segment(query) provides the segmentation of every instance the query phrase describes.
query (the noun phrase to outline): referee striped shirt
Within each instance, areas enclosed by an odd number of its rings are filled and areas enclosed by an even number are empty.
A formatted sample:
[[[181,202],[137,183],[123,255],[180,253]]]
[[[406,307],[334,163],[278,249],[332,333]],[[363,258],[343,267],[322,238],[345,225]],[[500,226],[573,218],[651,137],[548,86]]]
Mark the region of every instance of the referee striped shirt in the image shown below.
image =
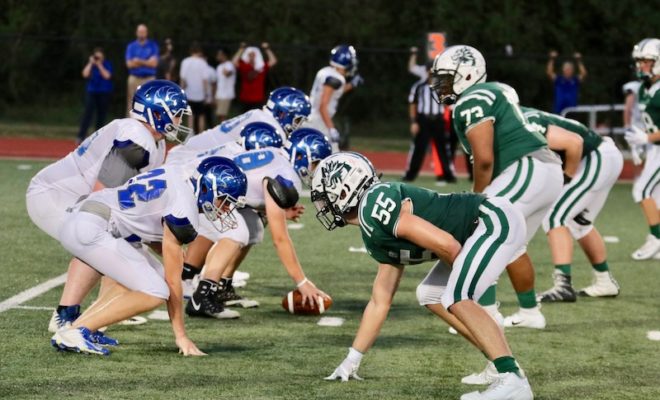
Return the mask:
[[[430,86],[426,80],[422,82],[419,82],[412,86],[408,99],[409,104],[417,104],[417,114],[432,118],[436,118],[443,115],[444,111],[444,106],[436,102],[433,98]]]

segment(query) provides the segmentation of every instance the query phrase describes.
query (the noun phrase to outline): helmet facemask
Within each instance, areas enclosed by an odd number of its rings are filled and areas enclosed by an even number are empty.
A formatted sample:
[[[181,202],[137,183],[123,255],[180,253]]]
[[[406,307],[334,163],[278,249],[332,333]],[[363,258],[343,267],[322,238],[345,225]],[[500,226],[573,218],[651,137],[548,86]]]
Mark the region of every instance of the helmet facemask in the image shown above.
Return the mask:
[[[454,84],[457,73],[457,71],[441,70],[432,74],[430,80],[430,86],[432,90],[432,94],[433,98],[437,103],[450,105],[455,103],[458,97],[458,96],[454,91]]]
[[[161,104],[167,115],[163,128],[159,132],[165,136],[166,140],[178,143],[182,143],[188,137],[193,134],[193,129],[186,126],[187,119],[183,117],[192,118],[192,112],[190,107],[182,108],[173,113],[172,113],[166,103],[162,102]],[[149,109],[150,124],[154,126],[151,122],[151,113]],[[178,124],[173,123],[176,119],[180,120]],[[164,116],[156,116],[161,118]]]

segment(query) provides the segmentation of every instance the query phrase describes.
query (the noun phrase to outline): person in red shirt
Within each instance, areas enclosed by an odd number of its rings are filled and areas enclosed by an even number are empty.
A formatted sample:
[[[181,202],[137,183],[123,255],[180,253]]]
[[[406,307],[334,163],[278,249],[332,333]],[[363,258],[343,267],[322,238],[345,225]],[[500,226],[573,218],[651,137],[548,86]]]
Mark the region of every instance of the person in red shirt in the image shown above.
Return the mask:
[[[264,105],[266,98],[266,93],[265,80],[268,70],[276,65],[277,59],[267,42],[262,43],[261,47],[268,57],[266,62],[259,47],[254,46],[246,47],[246,43],[242,42],[238,50],[233,57],[232,60],[238,71],[240,84],[238,100],[241,105],[242,112],[246,112],[252,109],[259,108]]]

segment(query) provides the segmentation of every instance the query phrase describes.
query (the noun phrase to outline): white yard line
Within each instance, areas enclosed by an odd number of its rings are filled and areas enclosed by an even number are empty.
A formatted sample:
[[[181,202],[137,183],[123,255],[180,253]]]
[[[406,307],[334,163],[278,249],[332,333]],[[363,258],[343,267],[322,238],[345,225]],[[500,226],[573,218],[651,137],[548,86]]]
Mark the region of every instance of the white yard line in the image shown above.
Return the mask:
[[[21,304],[39,296],[44,293],[64,283],[66,280],[67,273],[61,275],[44,282],[20,293],[10,298],[0,302],[0,313],[21,305]]]
[[[54,311],[55,309],[54,307],[36,306],[30,306],[18,305],[11,308],[14,309],[31,310],[42,311]]]

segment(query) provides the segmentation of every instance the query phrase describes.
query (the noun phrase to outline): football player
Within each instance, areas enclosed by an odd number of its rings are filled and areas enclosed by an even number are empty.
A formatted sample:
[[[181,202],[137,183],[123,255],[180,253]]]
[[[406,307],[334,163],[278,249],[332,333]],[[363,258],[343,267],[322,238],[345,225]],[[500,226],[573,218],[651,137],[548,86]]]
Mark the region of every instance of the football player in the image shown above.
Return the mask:
[[[654,195],[660,182],[660,42],[659,38],[642,39],[634,48],[632,54],[641,83],[637,97],[639,110],[644,124],[643,130],[633,124],[626,132],[625,137],[632,149],[638,146],[647,146],[646,156],[643,170],[633,186],[633,198],[641,207],[649,227],[650,232],[647,236],[645,243],[632,254],[633,260],[646,260],[655,256],[660,257],[660,215]]]
[[[231,148],[224,147],[208,150],[212,153],[219,151],[226,156],[230,156],[245,171],[248,180],[247,207],[237,213],[238,229],[221,233],[205,220],[200,224],[200,236],[189,248],[186,255],[183,280],[191,281],[205,264],[200,280],[186,307],[186,313],[191,316],[210,317],[220,319],[240,317],[238,313],[224,307],[232,305],[251,307],[259,304],[243,298],[235,292],[232,282],[234,273],[248,253],[251,247],[263,241],[264,226],[260,214],[265,215],[277,253],[284,267],[303,295],[304,301],[313,304],[318,296],[328,297],[306,277],[298,259],[287,228],[286,219],[296,219],[305,210],[297,203],[302,181],[309,180],[309,172],[316,163],[331,153],[331,146],[320,132],[305,127],[292,133],[287,151],[277,147],[261,147],[267,143],[279,144],[273,139],[277,134],[266,135],[264,130],[253,140],[248,139],[257,132],[247,132],[245,144],[247,149],[254,145],[255,149],[233,153]],[[256,146],[251,143],[262,143]]]
[[[31,181],[26,194],[27,211],[35,225],[52,237],[58,240],[58,230],[67,217],[67,209],[75,204],[79,199],[105,187],[117,187],[136,174],[161,166],[164,160],[166,148],[162,139],[177,140],[190,132],[181,123],[182,118],[190,113],[185,94],[179,86],[172,82],[163,80],[154,80],[140,86],[135,94],[130,118],[116,119],[94,133],[84,141],[70,154],[40,171]],[[64,288],[59,304],[49,324],[49,331],[53,332],[74,320],[80,313],[80,303],[101,277],[98,273],[75,257],[70,263],[68,275],[77,279],[70,278]]]
[[[431,71],[432,77],[431,85],[437,96],[437,100],[447,104],[455,104],[452,111],[454,127],[465,152],[472,156],[474,176],[473,192],[483,193],[490,197],[505,197],[524,215],[527,225],[527,242],[531,239],[541,224],[543,218],[561,190],[563,178],[560,159],[548,148],[546,139],[527,121],[519,107],[517,94],[510,86],[494,82],[486,82],[486,63],[481,53],[475,48],[464,45],[456,45],[448,48],[436,57]],[[538,306],[534,288],[534,269],[525,247],[510,260],[507,271],[517,295],[520,306],[519,311],[504,319],[505,326],[545,329],[546,321]],[[499,316],[495,299],[495,286],[481,298],[481,303],[495,316]]]
[[[573,242],[571,236],[579,243],[592,265],[594,272],[594,280],[593,284],[578,291],[580,295],[595,297],[611,297],[619,295],[619,287],[609,271],[605,244],[598,230],[593,226],[593,222],[600,212],[612,187],[616,182],[623,167],[623,157],[610,137],[602,137],[577,121],[531,108],[521,107],[526,119],[532,124],[546,137],[550,149],[564,155],[564,186],[559,196],[544,219],[542,225],[547,235],[555,268],[553,273],[554,287],[538,295],[538,300],[542,302],[576,302],[576,293],[571,283],[571,265],[573,253]]]
[[[451,325],[493,362],[497,371],[495,383],[483,392],[472,392],[461,396],[461,400],[478,399],[532,399],[533,395],[527,379],[512,354],[502,330],[477,301],[502,272],[513,256],[525,246],[525,222],[522,214],[504,197],[487,198],[483,194],[471,193],[439,195],[435,192],[402,183],[380,183],[370,162],[358,153],[340,152],[332,155],[320,163],[313,176],[311,196],[317,211],[317,219],[329,230],[347,225],[359,225],[367,252],[379,263],[370,301],[366,307],[358,330],[347,357],[326,380],[361,379],[357,374],[363,355],[373,345],[386,318],[406,266],[436,259],[440,259],[416,289],[419,303]]]
[[[201,152],[228,142],[239,140],[241,131],[246,124],[253,122],[263,122],[279,128],[284,143],[292,132],[300,127],[309,115],[311,108],[309,98],[301,91],[292,87],[281,87],[270,93],[268,101],[262,109],[254,109],[223,122],[215,127],[202,132],[187,140],[185,144],[187,149],[193,149]]]
[[[334,124],[332,119],[336,112],[338,103],[343,94],[355,88],[363,82],[362,78],[357,72],[358,60],[355,48],[349,45],[339,45],[331,50],[330,59],[330,65],[323,68],[317,72],[310,94],[312,110],[307,126],[314,128],[322,132],[332,143],[333,151],[338,151],[341,136]]]
[[[182,245],[192,242],[197,235],[200,213],[224,229],[235,228],[234,208],[243,204],[247,188],[247,177],[233,161],[219,156],[200,160],[193,174],[176,165],[155,169],[132,178],[121,187],[95,192],[75,206],[61,227],[59,237],[61,244],[76,257],[84,260],[98,272],[114,280],[116,284],[67,328],[58,330],[50,341],[57,349],[103,355],[110,354],[104,344],[117,345],[103,340],[103,336],[98,329],[150,310],[166,302],[177,346],[182,354],[195,356],[204,355],[186,335],[183,319],[181,276],[183,257]],[[144,243],[161,243],[162,264],[148,252]]]

